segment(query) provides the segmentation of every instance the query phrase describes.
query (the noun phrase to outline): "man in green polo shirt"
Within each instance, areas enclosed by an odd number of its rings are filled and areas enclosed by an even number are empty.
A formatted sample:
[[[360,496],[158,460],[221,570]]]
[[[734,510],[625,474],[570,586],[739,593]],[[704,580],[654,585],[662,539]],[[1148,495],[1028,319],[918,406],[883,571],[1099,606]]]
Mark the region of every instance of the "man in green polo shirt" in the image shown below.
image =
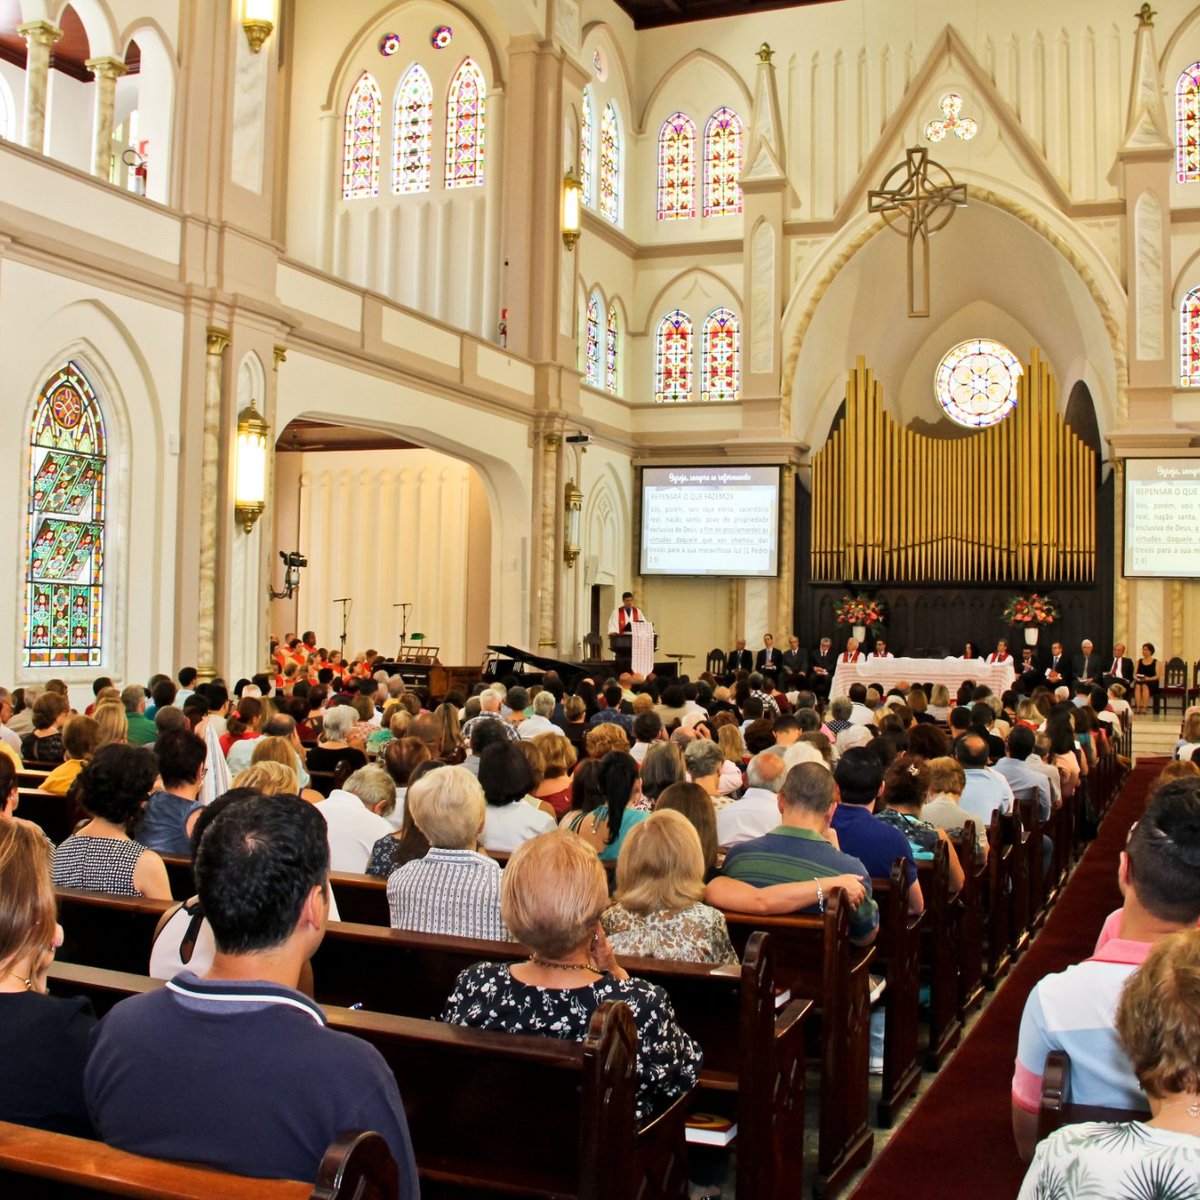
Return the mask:
[[[878,907],[872,897],[870,877],[861,861],[840,851],[831,823],[836,806],[834,780],[826,766],[816,763],[799,763],[789,770],[778,798],[781,824],[766,835],[737,844],[729,850],[721,875],[760,887],[789,882],[805,882],[848,873],[859,877],[867,892],[851,916],[850,937],[854,945],[867,945],[875,940],[879,923]],[[719,876],[710,886],[706,900],[720,906]],[[803,911],[810,913],[824,912],[823,895],[815,906]]]
[[[127,740],[129,744],[137,746],[151,745],[157,740],[158,732],[154,721],[145,716],[147,698],[145,689],[140,684],[130,684],[121,691],[121,700],[126,712],[127,728]]]

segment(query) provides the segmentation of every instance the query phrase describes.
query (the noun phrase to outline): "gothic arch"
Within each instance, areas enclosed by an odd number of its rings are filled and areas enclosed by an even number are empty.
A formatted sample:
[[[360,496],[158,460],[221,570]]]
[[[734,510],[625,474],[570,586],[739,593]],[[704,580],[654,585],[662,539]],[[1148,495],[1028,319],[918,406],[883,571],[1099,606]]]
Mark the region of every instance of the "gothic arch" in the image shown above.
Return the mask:
[[[123,57],[123,52],[119,47],[115,22],[107,5],[100,0],[67,0],[56,8],[55,24],[59,24],[66,8],[72,8],[82,23],[87,35],[90,57]]]
[[[639,115],[637,133],[644,134],[649,121],[655,112],[660,96],[673,81],[693,68],[703,65],[710,66],[729,79],[737,91],[739,112],[748,127],[753,103],[750,91],[742,77],[729,62],[703,49],[696,49],[684,55],[664,71],[652,90]],[[704,122],[710,114],[711,108],[703,114],[688,113],[696,122],[698,130],[702,133]],[[675,111],[668,105],[669,111]]]
[[[741,295],[727,280],[710,268],[702,267],[689,267],[679,273],[659,289],[643,312],[640,330],[644,335],[653,327],[666,309],[677,307],[676,303],[668,303],[667,296],[679,297],[679,304],[686,303],[681,294],[692,285],[693,281],[708,280],[714,285],[722,297],[727,297],[730,305],[738,314],[740,320],[745,318]],[[693,313],[692,318],[699,322],[706,313],[699,316]]]

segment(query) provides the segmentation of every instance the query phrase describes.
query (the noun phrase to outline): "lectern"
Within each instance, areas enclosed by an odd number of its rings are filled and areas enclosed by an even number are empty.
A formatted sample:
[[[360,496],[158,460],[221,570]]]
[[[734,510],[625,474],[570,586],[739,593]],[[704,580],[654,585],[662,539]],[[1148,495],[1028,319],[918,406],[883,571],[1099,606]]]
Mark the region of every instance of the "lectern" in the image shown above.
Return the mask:
[[[633,622],[628,633],[612,633],[608,635],[610,649],[616,661],[617,675],[629,671],[642,675],[649,675],[654,670],[654,653],[658,647],[658,636],[651,621]]]

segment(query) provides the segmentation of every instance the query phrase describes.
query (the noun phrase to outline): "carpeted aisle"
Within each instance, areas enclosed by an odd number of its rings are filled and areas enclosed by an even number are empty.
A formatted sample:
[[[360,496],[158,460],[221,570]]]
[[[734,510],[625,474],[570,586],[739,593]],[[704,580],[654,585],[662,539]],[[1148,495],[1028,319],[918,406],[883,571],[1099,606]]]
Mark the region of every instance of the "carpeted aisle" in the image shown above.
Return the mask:
[[[994,996],[957,1053],[933,1080],[909,1117],[879,1155],[849,1200],[894,1200],[907,1184],[919,1189],[920,1200],[957,1199],[969,1194],[973,1200],[1013,1200],[1025,1172],[1013,1144],[1010,1119],[1010,1086],[1020,1018],[1027,994],[1038,979],[1089,956],[1106,915],[1121,904],[1116,879],[1117,862],[1129,828],[1144,808],[1146,792],[1163,764],[1152,759],[1133,770],[1039,935]]]

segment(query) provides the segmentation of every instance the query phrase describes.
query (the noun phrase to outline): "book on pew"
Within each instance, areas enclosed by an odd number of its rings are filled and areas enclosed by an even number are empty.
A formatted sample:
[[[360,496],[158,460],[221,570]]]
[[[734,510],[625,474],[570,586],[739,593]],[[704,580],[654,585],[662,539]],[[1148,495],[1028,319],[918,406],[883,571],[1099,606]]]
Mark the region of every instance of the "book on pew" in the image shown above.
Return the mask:
[[[741,971],[741,963],[725,964],[714,967],[710,973],[714,975],[719,975],[739,979]],[[779,1009],[784,1007],[792,998],[791,988],[783,988],[776,991],[775,998],[775,1007]]]
[[[736,1139],[737,1125],[731,1118],[711,1113],[694,1112],[688,1118],[686,1128],[686,1139],[689,1143],[722,1147],[728,1145]]]

